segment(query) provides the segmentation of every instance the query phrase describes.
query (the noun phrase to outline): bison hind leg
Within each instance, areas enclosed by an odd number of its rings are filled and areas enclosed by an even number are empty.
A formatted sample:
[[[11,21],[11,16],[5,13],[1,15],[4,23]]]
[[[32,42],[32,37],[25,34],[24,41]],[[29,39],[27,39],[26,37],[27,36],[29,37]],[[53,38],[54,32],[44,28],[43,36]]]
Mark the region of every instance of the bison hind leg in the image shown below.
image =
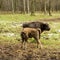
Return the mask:
[[[43,49],[42,48],[41,40],[40,42],[37,38],[36,40],[37,44],[37,48]]]
[[[37,44],[37,48],[38,48],[39,42],[37,38],[35,36],[34,39],[35,39]]]
[[[42,49],[42,45],[40,40],[39,39],[39,33],[37,33],[35,37],[34,35],[34,39],[36,40],[37,44],[37,49],[38,47]]]

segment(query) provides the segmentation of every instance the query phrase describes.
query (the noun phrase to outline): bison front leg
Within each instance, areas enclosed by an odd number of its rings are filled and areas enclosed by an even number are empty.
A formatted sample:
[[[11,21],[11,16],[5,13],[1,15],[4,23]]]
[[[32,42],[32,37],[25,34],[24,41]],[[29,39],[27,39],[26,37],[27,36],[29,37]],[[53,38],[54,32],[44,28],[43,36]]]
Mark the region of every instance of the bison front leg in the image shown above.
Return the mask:
[[[25,42],[24,48],[27,49],[27,43],[28,43],[26,39]]]
[[[22,41],[21,48],[25,50],[26,42],[24,41]]]
[[[22,41],[21,48],[25,50],[26,47],[27,49],[27,37],[23,38],[22,37]]]
[[[24,39],[22,39],[21,46],[21,48],[24,48]]]
[[[27,47],[27,39],[24,39],[22,42],[22,48],[25,50]]]

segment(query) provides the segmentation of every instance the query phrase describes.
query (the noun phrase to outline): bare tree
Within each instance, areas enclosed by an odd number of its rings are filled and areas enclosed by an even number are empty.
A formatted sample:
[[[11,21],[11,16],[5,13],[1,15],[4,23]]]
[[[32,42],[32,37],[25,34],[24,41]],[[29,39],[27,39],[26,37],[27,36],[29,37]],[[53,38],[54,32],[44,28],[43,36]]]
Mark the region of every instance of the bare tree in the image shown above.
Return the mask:
[[[45,15],[47,11],[46,1],[48,0],[44,0],[44,11]]]
[[[2,4],[2,0],[0,0],[0,10],[1,12]]]
[[[23,0],[23,5],[24,15],[26,12],[26,3],[25,5],[26,0]]]
[[[36,15],[34,14],[35,10],[34,0],[31,0],[31,15]]]
[[[60,11],[60,0],[0,0],[0,11],[8,11],[6,12],[12,11],[12,13],[16,13],[14,12],[18,11],[16,12],[27,13],[25,12],[30,13],[31,11],[31,15],[34,15],[34,12],[39,12],[40,11],[46,13],[48,9],[49,16],[50,15],[51,17],[51,10],[52,12],[57,11],[55,12]]]
[[[12,11],[14,14],[14,0],[12,0]]]
[[[27,0],[27,11],[29,14],[29,0]]]
[[[48,11],[50,16],[52,16],[51,13],[51,0],[49,0],[49,7]]]

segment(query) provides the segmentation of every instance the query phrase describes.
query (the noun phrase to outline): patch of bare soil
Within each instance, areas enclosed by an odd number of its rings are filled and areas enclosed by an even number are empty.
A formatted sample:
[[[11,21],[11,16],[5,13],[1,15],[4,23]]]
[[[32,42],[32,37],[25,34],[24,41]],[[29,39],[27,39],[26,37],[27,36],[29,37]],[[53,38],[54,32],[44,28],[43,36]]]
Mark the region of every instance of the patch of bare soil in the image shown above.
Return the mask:
[[[8,44],[0,45],[0,60],[60,60],[60,51],[55,49],[45,48],[41,50],[40,48],[36,48],[36,44],[34,43],[35,44],[32,43],[27,46],[29,47],[24,50],[21,48],[21,44],[20,43],[18,44]]]
[[[41,20],[39,21],[43,21],[50,22],[48,21],[56,22],[60,22],[60,18],[48,18],[46,19],[40,19],[37,21]]]
[[[44,19],[39,19],[35,21],[46,22],[60,22],[60,18],[46,18]],[[32,21],[26,21],[29,22],[34,22]],[[25,21],[24,23],[26,23]]]

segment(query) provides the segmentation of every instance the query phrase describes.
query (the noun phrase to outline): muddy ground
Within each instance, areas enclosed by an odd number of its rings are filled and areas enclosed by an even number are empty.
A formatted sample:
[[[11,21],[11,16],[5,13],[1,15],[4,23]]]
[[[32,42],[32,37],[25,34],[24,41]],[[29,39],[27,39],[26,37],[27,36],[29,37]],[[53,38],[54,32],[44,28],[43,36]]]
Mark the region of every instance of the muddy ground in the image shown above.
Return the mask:
[[[53,49],[52,47],[42,48],[44,49],[36,48],[36,44],[34,43],[27,44],[29,45],[28,46],[25,50],[21,48],[21,43],[15,44],[3,43],[5,44],[0,44],[0,60],[60,60],[60,49]],[[56,22],[60,22],[60,18],[56,18],[58,19],[53,19],[49,20],[50,21]],[[48,20],[41,20],[44,21],[48,21]],[[38,19],[38,21],[39,21],[39,20]]]
[[[60,60],[60,49],[55,49],[47,48],[39,49],[41,48],[36,48],[36,44],[34,43],[32,43],[28,44],[28,46],[25,50],[21,48],[21,44],[20,43],[18,44],[4,44],[0,45],[0,60]]]

